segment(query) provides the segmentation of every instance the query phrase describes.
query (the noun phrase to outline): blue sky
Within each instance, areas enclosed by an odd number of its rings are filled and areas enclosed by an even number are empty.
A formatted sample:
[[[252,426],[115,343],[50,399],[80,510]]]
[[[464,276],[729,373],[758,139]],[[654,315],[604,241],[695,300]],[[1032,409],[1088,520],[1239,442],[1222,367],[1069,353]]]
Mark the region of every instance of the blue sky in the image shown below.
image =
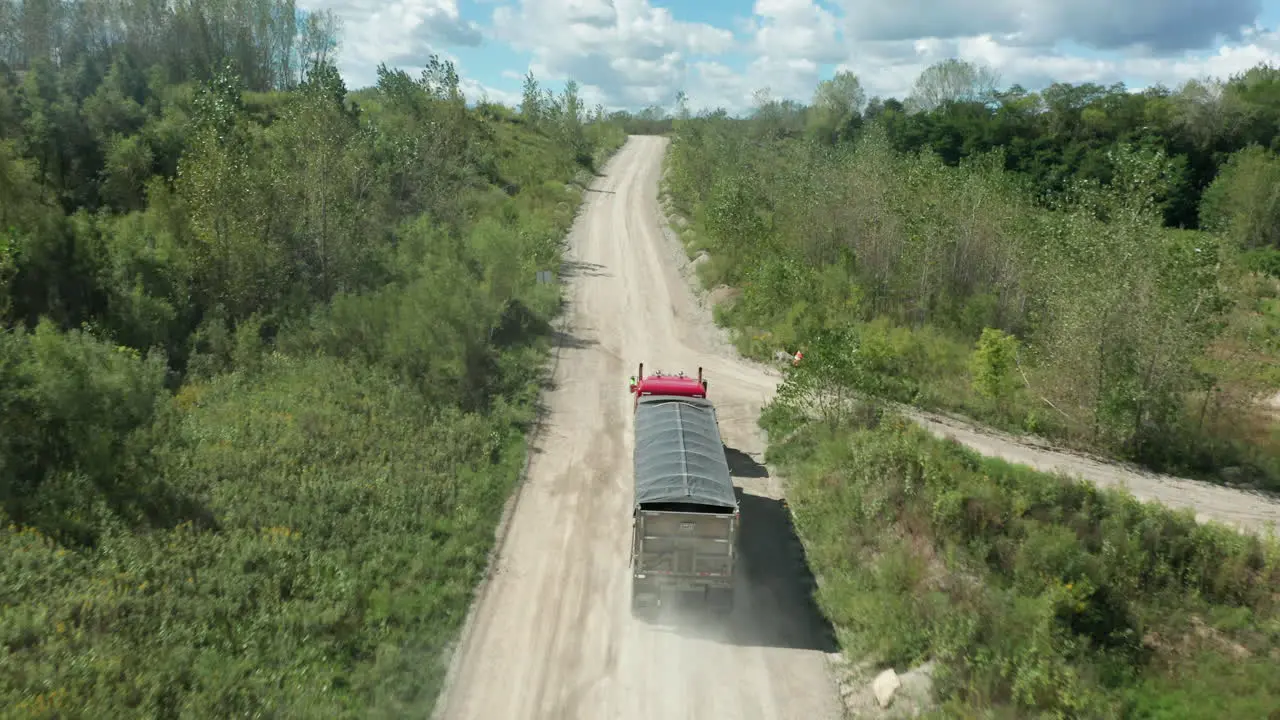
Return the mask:
[[[816,83],[843,68],[857,73],[869,95],[905,97],[921,70],[950,56],[984,64],[998,72],[1003,86],[1017,83],[1035,89],[1054,81],[1178,85],[1192,78],[1226,77],[1261,62],[1280,64],[1280,0],[790,0],[299,0],[304,9],[332,8],[344,21],[340,66],[351,87],[370,84],[379,61],[414,72],[432,52],[457,61],[468,97],[518,103],[522,75],[531,69],[542,83],[558,90],[570,76],[579,82],[586,100],[612,109],[671,104],[678,90],[686,90],[694,109],[721,107],[737,112],[750,106],[754,91],[767,88],[771,96],[807,101]]]

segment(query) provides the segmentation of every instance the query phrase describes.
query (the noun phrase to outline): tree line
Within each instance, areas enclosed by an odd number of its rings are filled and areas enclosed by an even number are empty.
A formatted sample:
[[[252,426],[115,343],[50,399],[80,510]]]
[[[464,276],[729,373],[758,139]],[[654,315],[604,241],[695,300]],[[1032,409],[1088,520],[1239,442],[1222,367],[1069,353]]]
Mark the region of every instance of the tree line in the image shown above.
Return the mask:
[[[1247,178],[1276,174],[1280,137],[1280,69],[1263,64],[1225,79],[1190,80],[1175,88],[1159,84],[1134,92],[1121,83],[1109,84],[1056,82],[1036,92],[1017,85],[1001,88],[997,72],[979,64],[951,58],[925,69],[905,98],[868,96],[855,73],[844,71],[819,84],[809,103],[775,97],[768,87],[758,90],[748,111],[759,137],[806,139],[830,145],[855,141],[862,129],[874,123],[885,130],[893,147],[900,152],[931,151],[952,167],[964,160],[999,150],[1003,167],[1025,178],[1040,203],[1048,207],[1077,180],[1092,180],[1106,186],[1117,173],[1110,151],[1121,144],[1158,150],[1171,159],[1169,183],[1159,200],[1164,225],[1171,228],[1220,229],[1234,223],[1254,247],[1277,247],[1269,232],[1278,217],[1270,199],[1251,191],[1257,186]],[[681,113],[690,113],[682,93],[671,111],[656,107],[645,109],[646,132],[667,133]],[[723,108],[705,114],[731,117]]]
[[[5,0],[0,3],[0,64],[20,73],[47,63],[57,68],[76,69],[81,86],[99,84],[103,55],[123,54],[144,72],[158,74],[167,83],[208,77],[226,61],[234,62],[247,88],[257,91],[294,88],[302,82],[308,66],[333,58],[339,46],[341,21],[331,10],[305,12],[292,0],[124,0]]]
[[[1280,178],[1278,120],[1280,70],[1263,64],[1227,79],[1191,80],[1174,89],[1160,84],[1135,92],[1122,84],[1054,83],[1037,92],[1015,85],[1001,89],[997,73],[979,64],[951,58],[925,69],[906,98],[868,97],[855,73],[844,71],[819,84],[809,104],[774,97],[769,88],[758,89],[747,113],[758,137],[804,139],[830,145],[856,141],[862,130],[874,124],[886,129],[892,146],[900,152],[932,151],[951,167],[968,158],[998,151],[1004,168],[1025,178],[1040,206],[1051,207],[1077,179],[1108,185],[1117,172],[1110,151],[1123,144],[1160,151],[1171,160],[1167,185],[1158,201],[1165,227],[1222,231],[1232,227],[1250,250],[1249,263],[1280,274],[1280,257],[1272,252],[1280,243],[1273,233],[1280,213],[1260,178]],[[608,116],[635,134],[670,134],[677,119],[691,116],[686,94],[679,92],[671,109],[653,105],[638,112],[614,111]],[[703,114],[728,119],[731,115],[722,108]]]
[[[926,69],[906,101],[867,99],[856,76],[843,72],[817,86],[810,105],[775,99],[762,90],[750,115],[736,120],[722,110],[694,115],[677,110],[669,184],[678,204],[695,218],[689,249],[710,254],[702,269],[706,283],[737,288],[737,297],[720,309],[721,319],[737,329],[742,349],[760,357],[799,347],[827,369],[821,380],[909,402],[967,412],[1003,426],[1046,433],[1174,470],[1227,473],[1270,485],[1280,481],[1280,450],[1267,431],[1272,421],[1255,401],[1279,385],[1275,261],[1280,251],[1269,238],[1276,156],[1260,143],[1266,122],[1245,122],[1280,110],[1263,92],[1274,71],[1261,67],[1203,93],[1206,83],[1190,83],[1176,94],[1105,92],[1055,85],[1040,93],[996,92],[992,74],[957,60]],[[1187,211],[1207,230],[1170,229],[1171,214]],[[1189,180],[1200,162],[1210,169],[1200,188]]]

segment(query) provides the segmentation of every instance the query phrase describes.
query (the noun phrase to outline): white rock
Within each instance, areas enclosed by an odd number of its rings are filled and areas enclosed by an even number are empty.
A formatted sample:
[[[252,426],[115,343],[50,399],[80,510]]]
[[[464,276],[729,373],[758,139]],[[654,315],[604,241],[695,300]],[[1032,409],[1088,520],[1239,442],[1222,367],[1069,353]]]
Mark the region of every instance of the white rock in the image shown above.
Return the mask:
[[[927,708],[933,706],[933,694],[934,690],[933,679],[934,663],[930,662],[899,676],[901,686],[895,696],[897,704],[905,704],[918,709]]]
[[[878,704],[883,708],[887,708],[893,701],[895,693],[901,685],[901,681],[895,671],[891,668],[885,670],[876,677],[872,684],[872,689],[876,697]]]

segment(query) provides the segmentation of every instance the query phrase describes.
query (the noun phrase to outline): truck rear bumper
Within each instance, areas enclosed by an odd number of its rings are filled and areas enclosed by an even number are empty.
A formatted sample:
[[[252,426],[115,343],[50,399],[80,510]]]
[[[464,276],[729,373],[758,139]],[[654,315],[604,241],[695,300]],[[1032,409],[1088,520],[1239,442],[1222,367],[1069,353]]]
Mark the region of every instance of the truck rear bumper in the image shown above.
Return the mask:
[[[687,577],[632,575],[632,610],[638,612],[673,606],[702,608],[717,612],[730,612],[733,606],[733,585],[731,579],[715,579]]]

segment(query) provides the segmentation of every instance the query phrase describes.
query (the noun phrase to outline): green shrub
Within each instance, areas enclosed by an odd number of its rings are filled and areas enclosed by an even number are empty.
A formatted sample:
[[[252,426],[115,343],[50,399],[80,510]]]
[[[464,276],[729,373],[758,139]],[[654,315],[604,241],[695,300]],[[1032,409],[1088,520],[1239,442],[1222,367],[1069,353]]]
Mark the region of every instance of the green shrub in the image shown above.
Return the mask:
[[[1227,716],[1242,716],[1279,698],[1276,666],[1262,661],[1280,650],[1280,545],[1223,526],[1198,524],[1191,515],[1137,502],[1132,496],[982,458],[951,441],[941,441],[900,418],[842,427],[821,423],[795,425],[775,405],[761,419],[773,437],[788,437],[768,453],[792,480],[790,503],[816,572],[826,580],[817,597],[847,651],[899,668],[933,657],[946,667],[939,684],[941,699],[957,712],[990,711],[1084,717],[1147,716],[1161,707],[1216,707]],[[1244,685],[1213,686],[1214,662],[1186,662],[1188,648],[1222,660],[1241,654],[1254,659],[1239,672],[1268,681],[1238,692]],[[1205,697],[1192,702],[1173,687],[1189,672]]]
[[[983,329],[970,362],[974,388],[982,397],[993,401],[1003,410],[1007,410],[1010,398],[1018,386],[1016,374],[1017,364],[1018,342],[1017,338],[997,329],[987,327]]]
[[[42,704],[87,717],[115,717],[125,712],[157,717],[170,712],[214,716],[264,713],[311,717],[347,717],[426,711],[444,675],[443,652],[461,623],[492,539],[494,526],[523,459],[523,443],[507,417],[433,411],[412,389],[379,372],[330,359],[299,360],[268,358],[260,377],[226,376],[206,385],[188,386],[177,400],[189,408],[176,433],[157,449],[167,483],[200,501],[216,528],[188,524],[144,534],[111,533],[93,553],[69,552],[34,530],[0,526],[6,561],[0,565],[0,642],[12,671],[0,679],[0,706],[34,710]]]
[[[60,333],[50,322],[43,322],[32,332],[0,329],[0,479],[0,506],[10,518],[72,547],[94,545],[105,531],[171,524],[183,518],[183,500],[156,476],[149,447],[163,434],[165,363],[159,353],[143,357],[135,350],[101,341],[85,330]]]

